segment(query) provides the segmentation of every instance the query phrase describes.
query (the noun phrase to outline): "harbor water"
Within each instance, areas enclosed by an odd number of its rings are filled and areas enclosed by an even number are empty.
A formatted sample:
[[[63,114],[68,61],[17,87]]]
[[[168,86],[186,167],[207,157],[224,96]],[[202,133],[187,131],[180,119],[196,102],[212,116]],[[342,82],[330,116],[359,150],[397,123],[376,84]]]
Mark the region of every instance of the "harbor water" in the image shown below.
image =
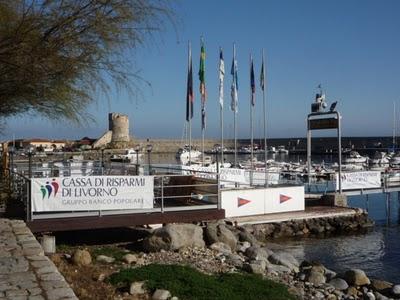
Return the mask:
[[[372,229],[365,233],[332,236],[320,238],[315,237],[292,239],[287,239],[283,241],[276,241],[296,256],[300,261],[305,260],[311,260],[319,261],[329,268],[337,272],[345,271],[351,268],[358,268],[362,269],[372,278],[377,278],[386,280],[395,283],[400,283],[400,244],[400,200],[397,193],[390,193],[389,207],[386,206],[386,194],[372,194],[368,196],[368,201],[366,196],[352,196],[348,198],[348,202],[349,206],[367,209],[370,217],[376,222],[376,226]],[[304,155],[291,155],[269,154],[267,158],[279,161],[304,162],[307,160]],[[172,164],[177,163],[173,154],[160,154],[153,157],[151,163],[168,163]],[[313,157],[313,161],[319,163],[323,161],[327,163],[331,163],[336,161],[337,155],[321,155]],[[239,161],[249,159],[250,155],[238,155]],[[233,155],[225,155],[227,161],[233,162]],[[258,153],[257,158],[263,161],[263,155]]]
[[[348,198],[349,206],[367,209],[367,203],[369,215],[376,223],[376,227],[366,233],[362,233],[347,235],[343,235],[320,238],[306,238],[287,240],[280,242],[287,250],[291,252],[300,260],[319,261],[329,268],[337,272],[344,271],[351,268],[356,268],[363,269],[370,278],[376,278],[386,280],[395,283],[400,283],[400,240],[400,209],[398,193],[391,193],[390,205],[390,209],[386,209],[386,195],[382,194],[375,194],[369,195],[368,203],[365,196],[353,196]]]

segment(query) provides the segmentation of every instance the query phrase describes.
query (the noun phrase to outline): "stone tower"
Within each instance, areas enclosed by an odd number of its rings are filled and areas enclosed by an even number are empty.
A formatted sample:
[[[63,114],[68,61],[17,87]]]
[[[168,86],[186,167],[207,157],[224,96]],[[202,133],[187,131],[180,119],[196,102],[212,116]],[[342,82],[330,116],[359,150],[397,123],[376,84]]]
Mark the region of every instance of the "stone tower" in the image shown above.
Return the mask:
[[[129,142],[130,139],[129,134],[129,120],[127,115],[116,113],[109,113],[109,129],[112,133],[111,142]]]

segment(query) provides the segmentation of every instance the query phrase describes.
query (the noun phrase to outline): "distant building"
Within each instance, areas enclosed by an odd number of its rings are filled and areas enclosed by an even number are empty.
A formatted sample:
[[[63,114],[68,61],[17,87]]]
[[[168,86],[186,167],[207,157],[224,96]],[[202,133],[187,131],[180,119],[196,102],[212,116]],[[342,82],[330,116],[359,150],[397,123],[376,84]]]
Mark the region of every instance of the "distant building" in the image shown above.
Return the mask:
[[[26,149],[31,148],[31,147],[36,149],[38,148],[42,148],[46,151],[62,149],[66,146],[67,142],[68,141],[62,140],[53,140],[47,139],[35,138],[33,139],[19,139],[8,143],[10,147],[11,146],[15,143],[15,147],[18,149]]]
[[[92,149],[93,145],[96,141],[98,139],[94,139],[87,137],[83,137],[83,138],[75,142],[74,145],[77,148],[81,148],[79,149],[85,150]]]

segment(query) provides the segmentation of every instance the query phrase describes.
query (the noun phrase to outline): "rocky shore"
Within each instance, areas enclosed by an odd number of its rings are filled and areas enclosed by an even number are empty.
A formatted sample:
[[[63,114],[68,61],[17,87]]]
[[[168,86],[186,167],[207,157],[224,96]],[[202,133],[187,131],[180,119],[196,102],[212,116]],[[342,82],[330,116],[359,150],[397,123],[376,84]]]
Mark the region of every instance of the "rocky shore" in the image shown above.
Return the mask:
[[[338,273],[317,262],[299,261],[281,246],[273,243],[272,239],[278,237],[296,236],[327,233],[328,232],[346,232],[358,230],[369,227],[373,224],[361,209],[355,216],[334,218],[316,219],[279,223],[237,226],[222,221],[203,224],[170,224],[154,230],[150,229],[137,229],[140,233],[141,239],[135,243],[142,250],[134,252],[127,250],[122,259],[123,263],[122,268],[133,268],[154,263],[190,265],[208,274],[216,273],[245,272],[258,274],[286,285],[289,291],[299,299],[400,299],[400,285],[369,277],[361,269],[350,269],[342,273]],[[151,292],[146,290],[144,282],[132,282],[129,291],[115,296],[114,299],[141,299],[140,295],[147,295],[142,299],[160,299]],[[97,256],[94,260],[112,265],[115,259],[103,255]],[[79,264],[79,258],[75,252],[69,260],[74,264]],[[119,268],[114,266],[108,274],[98,275],[102,280]],[[165,290],[163,295],[169,295],[162,299],[178,299]]]

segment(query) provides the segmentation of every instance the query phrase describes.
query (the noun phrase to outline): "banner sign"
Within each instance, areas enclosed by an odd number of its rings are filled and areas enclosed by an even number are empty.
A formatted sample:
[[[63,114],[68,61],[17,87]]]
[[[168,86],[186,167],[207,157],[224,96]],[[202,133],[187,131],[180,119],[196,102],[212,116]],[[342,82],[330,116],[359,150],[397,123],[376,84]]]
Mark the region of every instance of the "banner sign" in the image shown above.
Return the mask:
[[[32,178],[31,183],[31,192],[32,212],[63,211],[87,211],[110,210],[133,209],[148,209],[153,208],[154,192],[154,176],[71,176],[73,177],[51,178]]]
[[[182,166],[183,174],[186,175],[194,175],[199,178],[216,179],[216,167],[203,167],[199,165],[194,165],[190,166]],[[236,182],[245,184],[249,182],[246,180],[245,171],[244,169],[230,168],[220,168],[220,180],[225,181]]]
[[[362,171],[360,172],[342,172],[341,176],[342,190],[357,189],[377,188],[381,187],[381,171]],[[339,190],[339,176],[340,175],[336,174],[336,189]]]
[[[253,179],[253,183],[263,185],[265,181],[266,176],[265,171],[251,171],[243,169],[233,168],[220,168],[220,181],[224,183],[229,183],[250,184],[250,174],[252,173]],[[197,165],[190,166],[182,166],[183,174],[186,175],[194,175],[199,178],[216,179],[216,167],[204,167]],[[268,173],[267,176],[269,184],[278,184],[279,180],[279,173]]]

